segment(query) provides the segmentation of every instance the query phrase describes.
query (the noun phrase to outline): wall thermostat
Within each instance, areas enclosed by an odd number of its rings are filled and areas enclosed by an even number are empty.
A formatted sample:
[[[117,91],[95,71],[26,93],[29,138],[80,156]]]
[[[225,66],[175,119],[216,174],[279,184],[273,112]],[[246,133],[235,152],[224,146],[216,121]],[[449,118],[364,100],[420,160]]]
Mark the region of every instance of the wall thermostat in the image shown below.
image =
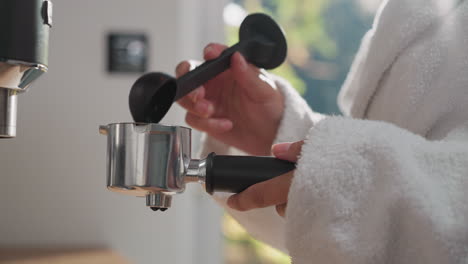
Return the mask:
[[[146,34],[110,33],[107,38],[108,42],[108,71],[116,73],[142,73],[146,71],[148,62],[148,40]]]

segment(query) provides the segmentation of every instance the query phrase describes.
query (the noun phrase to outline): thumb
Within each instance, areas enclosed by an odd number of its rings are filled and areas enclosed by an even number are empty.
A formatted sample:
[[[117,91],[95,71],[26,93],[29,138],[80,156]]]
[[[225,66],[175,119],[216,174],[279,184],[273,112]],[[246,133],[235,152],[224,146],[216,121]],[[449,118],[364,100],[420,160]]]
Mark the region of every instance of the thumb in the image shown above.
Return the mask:
[[[276,144],[272,147],[272,151],[275,157],[285,160],[293,162],[296,162],[301,153],[302,147],[304,143],[304,141],[297,141],[299,142],[289,143],[282,143]]]
[[[249,64],[243,56],[237,51],[231,58],[231,71],[235,80],[245,92],[249,99],[256,102],[262,102],[270,99],[276,92],[275,86],[274,82],[270,79],[258,68],[254,66]]]

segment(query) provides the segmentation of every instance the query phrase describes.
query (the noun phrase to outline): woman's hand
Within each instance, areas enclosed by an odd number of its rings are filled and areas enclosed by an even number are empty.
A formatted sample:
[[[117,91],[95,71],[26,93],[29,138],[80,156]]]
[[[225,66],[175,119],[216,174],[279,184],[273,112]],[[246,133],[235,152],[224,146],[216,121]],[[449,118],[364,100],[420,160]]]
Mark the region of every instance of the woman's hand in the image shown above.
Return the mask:
[[[262,182],[254,185],[239,194],[232,195],[228,200],[228,206],[236,210],[245,211],[257,208],[262,208],[272,206],[276,206],[277,213],[284,218],[287,205],[289,191],[294,172],[295,171],[290,172],[267,181]],[[299,156],[301,152],[303,141],[292,143],[283,143],[277,144],[272,147],[272,152],[277,158],[293,162],[297,162]]]
[[[257,155],[271,155],[271,147],[277,132],[284,108],[282,95],[275,87],[274,82],[269,79],[264,72],[254,66],[248,64],[240,53],[235,53],[231,58],[231,68],[195,90],[177,102],[188,111],[186,121],[190,126],[207,133],[211,136],[227,144],[238,148],[250,154]],[[215,59],[227,47],[219,44],[209,44],[204,51],[205,60]],[[188,72],[192,66],[187,60],[177,65],[176,72],[177,77]]]

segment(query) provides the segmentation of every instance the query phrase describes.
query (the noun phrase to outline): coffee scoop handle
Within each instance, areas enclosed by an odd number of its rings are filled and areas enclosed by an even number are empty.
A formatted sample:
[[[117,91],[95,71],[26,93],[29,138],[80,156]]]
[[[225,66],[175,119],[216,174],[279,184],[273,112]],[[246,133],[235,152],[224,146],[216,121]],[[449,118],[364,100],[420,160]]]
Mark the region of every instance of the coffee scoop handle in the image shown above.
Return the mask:
[[[284,174],[295,169],[295,163],[290,162],[270,157],[244,156],[230,156],[216,155],[215,153],[211,153],[206,160],[206,176],[205,183],[206,191],[211,194],[214,192],[223,192],[238,193],[257,183],[265,181]]]

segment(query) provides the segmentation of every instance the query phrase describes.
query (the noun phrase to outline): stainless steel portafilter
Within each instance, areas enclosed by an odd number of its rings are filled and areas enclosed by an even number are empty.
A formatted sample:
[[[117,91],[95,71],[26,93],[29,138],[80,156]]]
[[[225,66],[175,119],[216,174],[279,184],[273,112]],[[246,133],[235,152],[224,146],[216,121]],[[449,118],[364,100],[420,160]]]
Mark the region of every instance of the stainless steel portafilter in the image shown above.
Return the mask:
[[[172,195],[184,192],[186,183],[201,183],[208,193],[219,192],[239,193],[254,184],[270,179],[288,172],[295,168],[296,164],[270,157],[236,156],[223,156],[212,153],[205,158],[200,160],[191,158],[191,129],[179,126],[168,126],[151,123],[115,123],[107,125],[100,126],[100,133],[107,136],[107,188],[112,191],[140,197],[146,197],[146,205],[152,209],[164,211],[171,206]]]
[[[173,103],[193,90],[229,68],[231,56],[236,52],[240,52],[248,62],[260,68],[271,69],[277,67],[286,59],[287,45],[283,32],[273,19],[264,14],[251,14],[242,22],[239,33],[239,42],[226,50],[217,58],[206,62],[177,79],[163,73],[154,72],[143,75],[133,85],[129,95],[129,108],[135,123],[116,123],[100,127],[100,133],[107,135],[107,186],[112,191],[138,196],[146,197],[147,206],[155,210],[165,210],[171,206],[171,195],[185,191],[185,183],[196,182],[202,184],[208,193],[219,192],[240,192],[252,185],[283,174],[294,169],[295,164],[271,157],[236,156],[223,156],[212,153],[202,160],[191,159],[191,132],[189,128],[156,124],[164,117]]]

